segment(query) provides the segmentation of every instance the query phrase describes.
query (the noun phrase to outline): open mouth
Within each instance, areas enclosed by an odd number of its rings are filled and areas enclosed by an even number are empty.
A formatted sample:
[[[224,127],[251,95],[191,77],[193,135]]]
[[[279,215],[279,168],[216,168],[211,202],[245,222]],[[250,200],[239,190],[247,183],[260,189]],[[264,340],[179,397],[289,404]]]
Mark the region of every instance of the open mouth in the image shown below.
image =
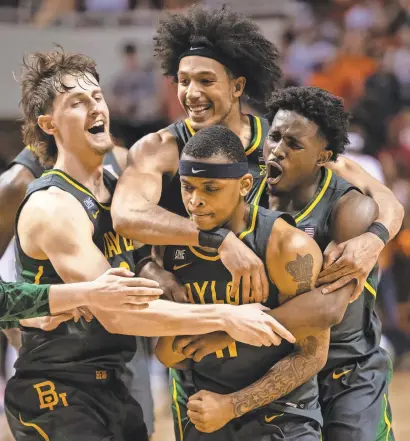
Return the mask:
[[[273,185],[278,183],[281,179],[283,175],[283,170],[281,166],[277,163],[272,161],[267,163],[267,180],[268,184]]]
[[[187,108],[189,112],[189,113],[195,116],[200,116],[204,113],[211,108],[211,104],[203,104],[201,105],[189,106],[188,104]]]
[[[94,135],[105,132],[105,125],[103,121],[97,121],[93,126],[88,129],[88,132]]]

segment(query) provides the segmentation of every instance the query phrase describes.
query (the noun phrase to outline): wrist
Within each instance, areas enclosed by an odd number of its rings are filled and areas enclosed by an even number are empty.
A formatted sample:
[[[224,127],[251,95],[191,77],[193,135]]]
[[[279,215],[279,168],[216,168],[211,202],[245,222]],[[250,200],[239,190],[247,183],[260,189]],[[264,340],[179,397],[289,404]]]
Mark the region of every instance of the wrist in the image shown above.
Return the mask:
[[[225,228],[219,228],[212,231],[205,231],[199,230],[198,240],[199,246],[204,247],[219,249],[227,236],[231,231]]]
[[[242,416],[247,413],[243,408],[243,405],[242,407],[237,405],[238,402],[240,402],[240,397],[239,395],[241,391],[239,391],[226,395],[225,396],[227,400],[227,409],[230,420],[241,417]]]
[[[389,240],[389,232],[387,228],[380,222],[375,221],[371,224],[367,230],[366,233],[370,233],[378,238],[383,244],[385,246]]]
[[[385,244],[381,238],[371,232],[367,231],[364,233],[363,234],[373,241],[376,246],[377,243],[377,246],[381,253],[385,246]]]

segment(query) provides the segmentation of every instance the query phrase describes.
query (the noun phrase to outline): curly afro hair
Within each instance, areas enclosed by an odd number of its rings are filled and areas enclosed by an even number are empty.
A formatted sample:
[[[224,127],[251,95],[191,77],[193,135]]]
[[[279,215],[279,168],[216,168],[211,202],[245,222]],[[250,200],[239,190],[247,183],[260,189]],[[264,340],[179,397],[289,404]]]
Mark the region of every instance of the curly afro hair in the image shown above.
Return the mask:
[[[325,90],[314,87],[290,87],[273,93],[267,104],[269,122],[271,125],[276,113],[280,110],[286,110],[293,111],[313,122],[319,127],[319,135],[328,142],[327,150],[334,152],[330,160],[335,161],[338,155],[344,152],[346,146],[349,142],[348,137],[348,129],[350,117],[349,113],[345,111],[343,100],[339,97],[333,95]]]
[[[239,67],[237,72],[229,72],[233,77],[242,76],[246,78],[246,83],[244,94],[256,102],[265,102],[269,96],[281,83],[282,75],[279,65],[279,57],[277,48],[264,37],[256,25],[249,19],[225,7],[214,9],[207,9],[197,6],[192,6],[186,15],[179,13],[168,14],[159,24],[154,41],[154,54],[160,61],[165,75],[176,79],[179,66],[180,56],[192,46],[200,46],[214,49],[220,54]]]
[[[94,60],[84,55],[65,53],[59,45],[57,50],[43,53],[38,52],[32,54],[27,58],[23,59],[23,66],[24,70],[20,80],[22,97],[21,104],[24,113],[23,134],[23,140],[25,144],[30,146],[43,165],[47,167],[54,164],[57,154],[57,147],[53,136],[46,134],[38,125],[37,120],[40,115],[45,114],[52,109],[54,99],[58,93],[68,92],[68,88],[63,83],[64,76],[68,74],[81,78],[86,74],[91,75],[99,82],[99,78]]]

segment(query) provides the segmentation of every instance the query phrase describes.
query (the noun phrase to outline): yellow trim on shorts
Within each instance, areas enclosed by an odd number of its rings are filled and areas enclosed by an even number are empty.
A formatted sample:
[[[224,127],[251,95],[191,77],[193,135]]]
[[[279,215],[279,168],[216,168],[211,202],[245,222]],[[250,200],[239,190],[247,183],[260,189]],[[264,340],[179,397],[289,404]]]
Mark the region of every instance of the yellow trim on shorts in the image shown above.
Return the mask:
[[[37,425],[33,423],[27,423],[22,420],[21,414],[19,414],[19,419],[21,423],[22,424],[27,427],[33,427],[45,441],[50,441],[49,437],[48,436],[44,431],[43,429],[42,429]]]
[[[306,217],[315,207],[321,200],[323,196],[328,188],[332,177],[333,172],[331,170],[327,169],[326,170],[327,175],[326,178],[325,183],[322,189],[313,202],[296,218],[295,217],[295,222],[298,223]]]
[[[181,415],[179,405],[177,397],[178,397],[177,392],[176,381],[174,377],[173,379],[173,398],[176,409],[177,414],[178,424],[180,435],[180,441],[183,441],[183,433]]]
[[[99,202],[98,201],[92,193],[87,190],[76,183],[71,179],[67,176],[61,172],[56,170],[52,170],[44,172],[42,176],[45,176],[53,174],[61,177],[74,187],[80,191],[91,197],[100,207],[104,209],[109,211],[110,207]]]
[[[384,419],[388,429],[387,428],[386,441],[390,440],[389,439],[389,434],[391,430],[391,422],[390,422],[387,414],[388,402],[386,394],[384,394],[384,399],[386,404],[384,414]]]

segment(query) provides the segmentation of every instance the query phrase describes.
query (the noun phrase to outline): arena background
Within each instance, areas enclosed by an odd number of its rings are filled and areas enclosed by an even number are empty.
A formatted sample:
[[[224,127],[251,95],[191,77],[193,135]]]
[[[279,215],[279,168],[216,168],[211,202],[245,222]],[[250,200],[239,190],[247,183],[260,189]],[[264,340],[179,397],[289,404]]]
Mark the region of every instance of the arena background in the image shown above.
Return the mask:
[[[410,393],[410,123],[410,0],[405,0],[252,0],[225,1],[234,9],[251,15],[267,36],[280,47],[287,85],[313,85],[325,88],[343,97],[353,116],[351,127],[351,143],[348,154],[391,188],[406,208],[406,214],[402,230],[396,239],[387,247],[380,260],[382,283],[377,302],[384,327],[383,344],[394,358],[395,370],[389,394],[393,410],[393,424],[397,441],[410,441],[409,401]],[[0,171],[4,170],[8,163],[23,147],[20,134],[19,87],[16,80],[19,76],[22,57],[29,52],[49,50],[57,43],[67,51],[81,52],[94,58],[97,62],[105,95],[111,109],[112,129],[118,143],[128,147],[145,134],[162,127],[182,116],[175,94],[175,86],[163,78],[152,57],[152,38],[156,24],[164,9],[182,10],[195,2],[176,0],[0,0]],[[165,371],[153,360],[151,367],[151,378],[156,410],[154,441],[172,441],[173,434]],[[0,441],[11,439],[1,414]],[[13,373],[10,356],[1,370],[3,378]],[[202,4],[210,7],[219,6],[222,2],[218,0],[203,0]],[[4,378],[0,389],[0,399],[3,400]],[[263,114],[263,109],[252,110]]]

